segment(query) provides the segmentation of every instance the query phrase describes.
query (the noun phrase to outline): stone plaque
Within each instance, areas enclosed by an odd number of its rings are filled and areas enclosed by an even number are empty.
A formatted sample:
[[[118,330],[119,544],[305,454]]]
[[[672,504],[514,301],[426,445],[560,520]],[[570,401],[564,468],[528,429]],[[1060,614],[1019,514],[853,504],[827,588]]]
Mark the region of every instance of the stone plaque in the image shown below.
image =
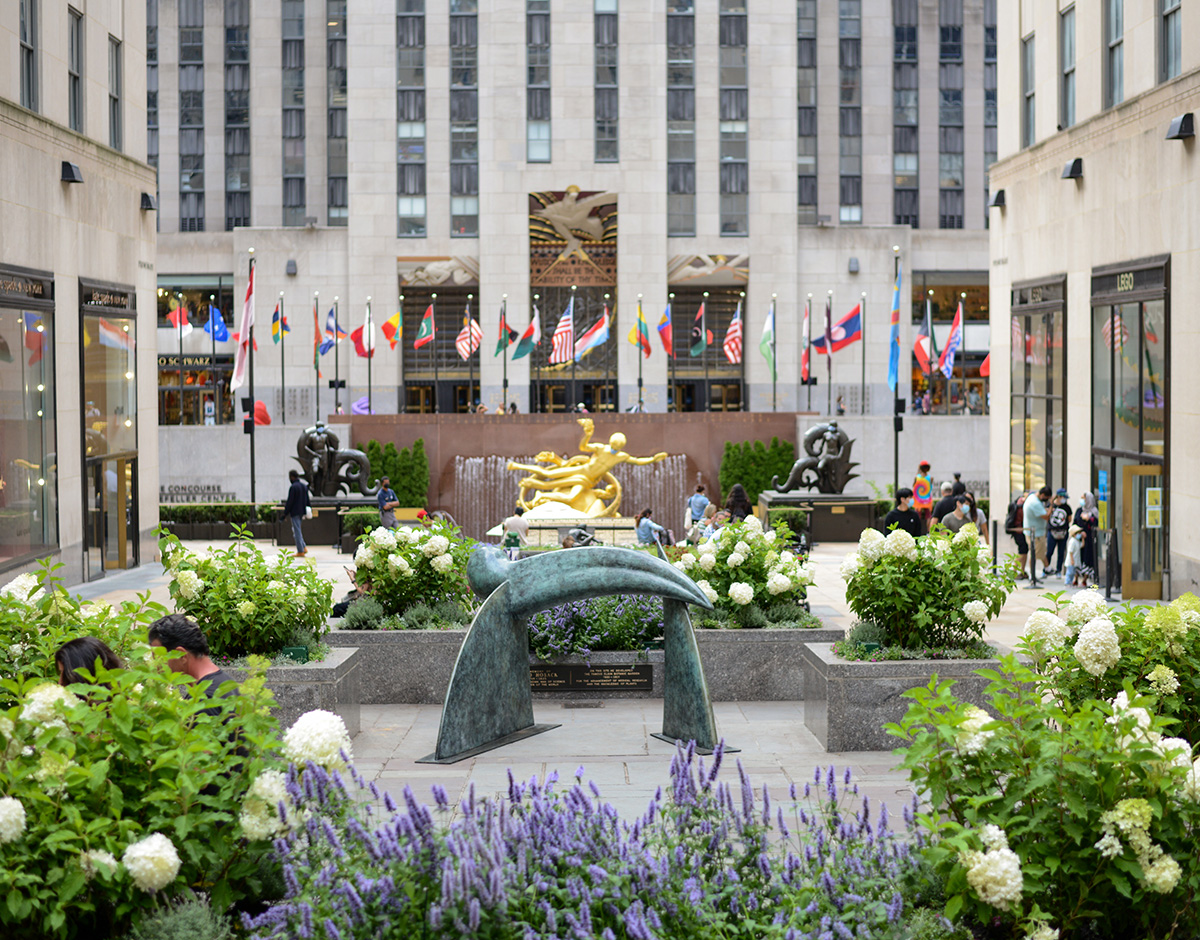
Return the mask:
[[[584,664],[539,664],[530,665],[531,686],[534,691],[558,692],[627,690],[632,691],[653,691],[652,668],[651,664],[608,664],[588,666]]]

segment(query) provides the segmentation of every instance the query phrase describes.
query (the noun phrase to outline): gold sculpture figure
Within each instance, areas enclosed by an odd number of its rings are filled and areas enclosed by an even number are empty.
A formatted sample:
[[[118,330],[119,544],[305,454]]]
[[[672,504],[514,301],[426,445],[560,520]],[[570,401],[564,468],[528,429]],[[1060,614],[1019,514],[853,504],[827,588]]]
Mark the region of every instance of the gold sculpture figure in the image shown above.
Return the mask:
[[[664,451],[649,457],[634,457],[624,451],[626,439],[622,433],[614,433],[607,444],[590,442],[595,427],[591,418],[578,419],[584,433],[578,448],[585,453],[566,459],[549,452],[539,453],[535,459],[546,466],[509,462],[508,469],[524,471],[531,475],[520,480],[519,504],[527,510],[553,503],[590,517],[617,516],[623,489],[610,470],[621,463],[644,465],[664,460],[668,456]],[[537,491],[531,499],[528,491]]]

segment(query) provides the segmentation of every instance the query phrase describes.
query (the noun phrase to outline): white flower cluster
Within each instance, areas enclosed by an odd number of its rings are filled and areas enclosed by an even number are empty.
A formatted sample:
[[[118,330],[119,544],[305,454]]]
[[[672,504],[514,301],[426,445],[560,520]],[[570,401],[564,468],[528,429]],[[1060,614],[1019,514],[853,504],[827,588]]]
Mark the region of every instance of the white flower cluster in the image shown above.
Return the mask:
[[[33,604],[43,596],[45,592],[38,585],[36,576],[29,573],[19,575],[0,589],[0,595],[6,595],[28,604]]]
[[[971,850],[960,853],[960,861],[966,869],[968,883],[984,903],[997,908],[1003,908],[1020,902],[1023,894],[1023,876],[1019,857],[1009,848],[1006,835],[999,827],[989,825],[984,827],[980,834],[986,850],[982,852]]]
[[[741,553],[737,551],[732,551],[726,559],[726,563],[729,567],[734,568],[741,566],[745,560],[745,556]]]
[[[355,567],[371,568],[375,565],[376,557],[375,552],[365,543],[361,543],[355,553]]]
[[[80,853],[80,866],[87,881],[93,880],[97,874],[104,874],[110,876],[115,873],[119,865],[118,860],[109,852],[102,850],[91,850]]]
[[[1181,872],[1179,864],[1159,846],[1150,839],[1149,828],[1154,814],[1148,802],[1142,799],[1124,799],[1117,803],[1115,808],[1102,814],[1101,821],[1103,836],[1095,845],[1103,857],[1115,857],[1123,851],[1122,837],[1134,852],[1147,885],[1155,892],[1164,894],[1172,892],[1179,880]]]
[[[676,567],[685,572],[689,570],[696,564],[697,560],[696,556],[690,553],[685,553],[676,564]]]
[[[715,603],[719,596],[716,591],[707,580],[702,580],[697,582],[697,586],[705,595],[711,603]]]
[[[1074,653],[1081,666],[1091,675],[1100,676],[1119,661],[1121,652],[1115,628],[1111,620],[1099,616],[1086,622],[1080,630],[1079,635],[1074,646]]]
[[[699,556],[698,564],[703,571],[710,572],[716,567],[716,557],[715,552],[702,552]]]
[[[268,591],[272,593],[279,593],[285,591],[285,583],[279,580],[272,579],[268,581],[266,586]]]
[[[1060,933],[1058,929],[1051,928],[1049,925],[1043,922],[1036,922],[1036,926],[1027,934],[1026,940],[1059,940]]]
[[[840,566],[839,573],[843,580],[848,582],[857,575],[862,566],[862,561],[859,554],[855,552],[846,555],[843,560]]]
[[[446,553],[450,546],[449,540],[445,536],[439,535],[431,535],[421,547],[422,553],[427,557],[432,557],[441,555]]]
[[[252,601],[244,600],[236,605],[236,610],[239,615],[247,618],[253,616],[257,610],[256,606]]]
[[[1065,615],[1068,622],[1074,625],[1080,625],[1101,617],[1107,612],[1108,606],[1102,594],[1095,590],[1087,589],[1075,593],[1065,610]]]
[[[285,774],[276,770],[268,770],[260,774],[253,782],[244,801],[239,820],[246,837],[252,841],[261,841],[271,839],[290,830],[295,824],[294,804],[287,791]],[[279,811],[280,804],[284,805],[287,821],[281,818]]]
[[[1197,758],[1193,761],[1192,766],[1184,780],[1183,785],[1183,796],[1187,799],[1193,802],[1200,802],[1200,758]]]
[[[441,574],[446,574],[453,568],[455,563],[453,556],[448,553],[442,553],[431,558],[430,563],[434,570]]]
[[[964,524],[954,536],[951,541],[952,547],[968,546],[974,547],[978,540],[978,530],[974,523],[969,522]]]
[[[745,540],[738,540],[734,546],[733,551],[743,556],[750,554],[751,549]]]
[[[0,798],[0,844],[12,843],[22,836],[26,828],[26,813],[22,803],[18,799],[11,797]]]
[[[77,697],[66,689],[56,684],[46,683],[35,688],[28,693],[20,713],[20,718],[45,727],[65,728],[66,724],[58,707],[60,702],[65,709],[78,703]]]
[[[902,529],[894,529],[885,537],[883,551],[885,555],[916,561],[918,555],[917,543],[911,534]]]
[[[963,606],[963,611],[968,620],[974,623],[984,623],[988,618],[988,610],[986,602],[976,600],[966,602]]]
[[[34,778],[40,782],[48,793],[55,794],[66,790],[65,774],[70,768],[78,766],[75,762],[66,756],[55,751],[45,750],[39,756],[38,766],[34,773]]]
[[[186,600],[193,600],[198,596],[204,585],[203,580],[192,570],[186,569],[177,571],[175,577],[180,597]]]
[[[1180,684],[1176,673],[1170,668],[1164,664],[1159,664],[1148,674],[1147,678],[1152,688],[1160,694],[1171,694],[1178,690]]]
[[[749,583],[743,582],[733,582],[728,589],[728,596],[736,603],[743,606],[752,602],[754,597],[754,589]]]
[[[791,580],[781,573],[773,573],[768,576],[767,587],[768,593],[774,596],[791,590],[793,586]]]
[[[885,539],[881,533],[874,529],[866,529],[860,534],[858,554],[861,562],[865,565],[872,565],[880,559],[883,555]]]
[[[1075,634],[1075,627],[1050,611],[1046,610],[1036,610],[1028,617],[1025,625],[1023,637],[1029,642],[1040,642],[1051,648],[1057,648],[1071,639]]]
[[[396,548],[397,542],[396,535],[389,529],[384,527],[380,527],[373,530],[370,536],[371,543],[378,549],[384,552],[391,552]]]
[[[388,566],[393,572],[397,572],[402,576],[407,577],[411,577],[414,573],[408,561],[403,556],[396,554],[390,554],[387,559]]]
[[[974,756],[982,752],[986,744],[995,734],[995,730],[984,730],[984,726],[990,723],[994,720],[990,715],[978,707],[971,705],[966,710],[968,717],[959,725],[955,740],[957,748],[965,755]]]
[[[145,838],[128,846],[122,856],[122,861],[136,886],[145,892],[153,892],[166,887],[177,877],[180,867],[180,859],[174,846],[168,838],[160,833],[154,833]]]
[[[344,762],[340,752],[345,752],[347,758],[351,757],[351,740],[345,725],[340,716],[324,710],[313,710],[300,716],[295,723],[284,735],[283,755],[291,762],[302,765],[309,760],[328,769],[342,766]]]

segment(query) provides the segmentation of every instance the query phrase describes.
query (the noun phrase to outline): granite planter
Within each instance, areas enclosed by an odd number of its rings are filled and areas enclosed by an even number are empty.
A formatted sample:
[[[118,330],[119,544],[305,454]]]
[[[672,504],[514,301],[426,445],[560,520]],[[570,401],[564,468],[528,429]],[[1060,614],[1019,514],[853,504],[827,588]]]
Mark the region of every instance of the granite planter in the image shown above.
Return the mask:
[[[713,701],[803,700],[806,682],[800,666],[804,645],[812,641],[831,642],[844,636],[842,629],[809,630],[697,630],[697,641],[710,693]],[[363,704],[441,704],[466,631],[347,631],[334,629],[324,639],[335,648],[353,647],[361,650],[361,700]],[[660,698],[663,686],[663,654],[660,649],[646,652],[595,652],[587,659],[593,666],[650,665],[653,685],[650,689],[619,688],[564,691],[534,690],[534,697],[547,699]],[[573,666],[584,664],[584,658],[570,657],[553,661],[556,665]]]
[[[349,647],[334,648],[324,661],[293,665],[273,666],[267,670],[266,684],[276,696],[276,706],[271,710],[285,730],[301,715],[316,708],[340,714],[352,738],[361,730],[361,666],[364,661],[357,648]],[[229,674],[238,681],[244,681],[248,674],[245,670],[229,669]]]
[[[886,723],[899,722],[907,712],[910,700],[901,696],[906,690],[927,685],[933,675],[955,681],[954,692],[959,699],[983,706],[985,690],[990,681],[975,674],[976,670],[1000,667],[997,659],[917,661],[858,662],[841,659],[832,652],[832,643],[804,643],[802,654],[804,692],[804,723],[828,752],[891,750],[900,745],[900,740],[888,734],[883,727]],[[1007,647],[997,646],[998,655],[1008,653]]]

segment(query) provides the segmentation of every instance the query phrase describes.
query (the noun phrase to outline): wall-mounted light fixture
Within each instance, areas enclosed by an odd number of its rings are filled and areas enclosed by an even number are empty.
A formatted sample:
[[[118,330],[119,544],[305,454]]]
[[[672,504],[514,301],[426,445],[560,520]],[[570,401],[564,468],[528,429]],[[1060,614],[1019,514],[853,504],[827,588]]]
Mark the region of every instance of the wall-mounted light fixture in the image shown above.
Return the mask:
[[[1194,116],[1192,112],[1188,112],[1172,119],[1166,137],[1169,140],[1183,140],[1195,137],[1194,122]]]
[[[142,192],[140,196],[140,209],[144,211],[157,211],[157,206],[155,197],[148,193]]]
[[[992,194],[988,206],[1002,209],[1006,207],[1006,191],[1003,189],[999,189]]]
[[[1083,159],[1078,157],[1069,161],[1064,167],[1060,178],[1066,179],[1079,180],[1083,179]]]
[[[84,183],[83,177],[79,167],[77,165],[67,161],[62,161],[61,168],[61,181],[68,183]]]
[[[848,273],[855,274],[859,273],[859,260],[857,257],[851,256],[848,262]]]

